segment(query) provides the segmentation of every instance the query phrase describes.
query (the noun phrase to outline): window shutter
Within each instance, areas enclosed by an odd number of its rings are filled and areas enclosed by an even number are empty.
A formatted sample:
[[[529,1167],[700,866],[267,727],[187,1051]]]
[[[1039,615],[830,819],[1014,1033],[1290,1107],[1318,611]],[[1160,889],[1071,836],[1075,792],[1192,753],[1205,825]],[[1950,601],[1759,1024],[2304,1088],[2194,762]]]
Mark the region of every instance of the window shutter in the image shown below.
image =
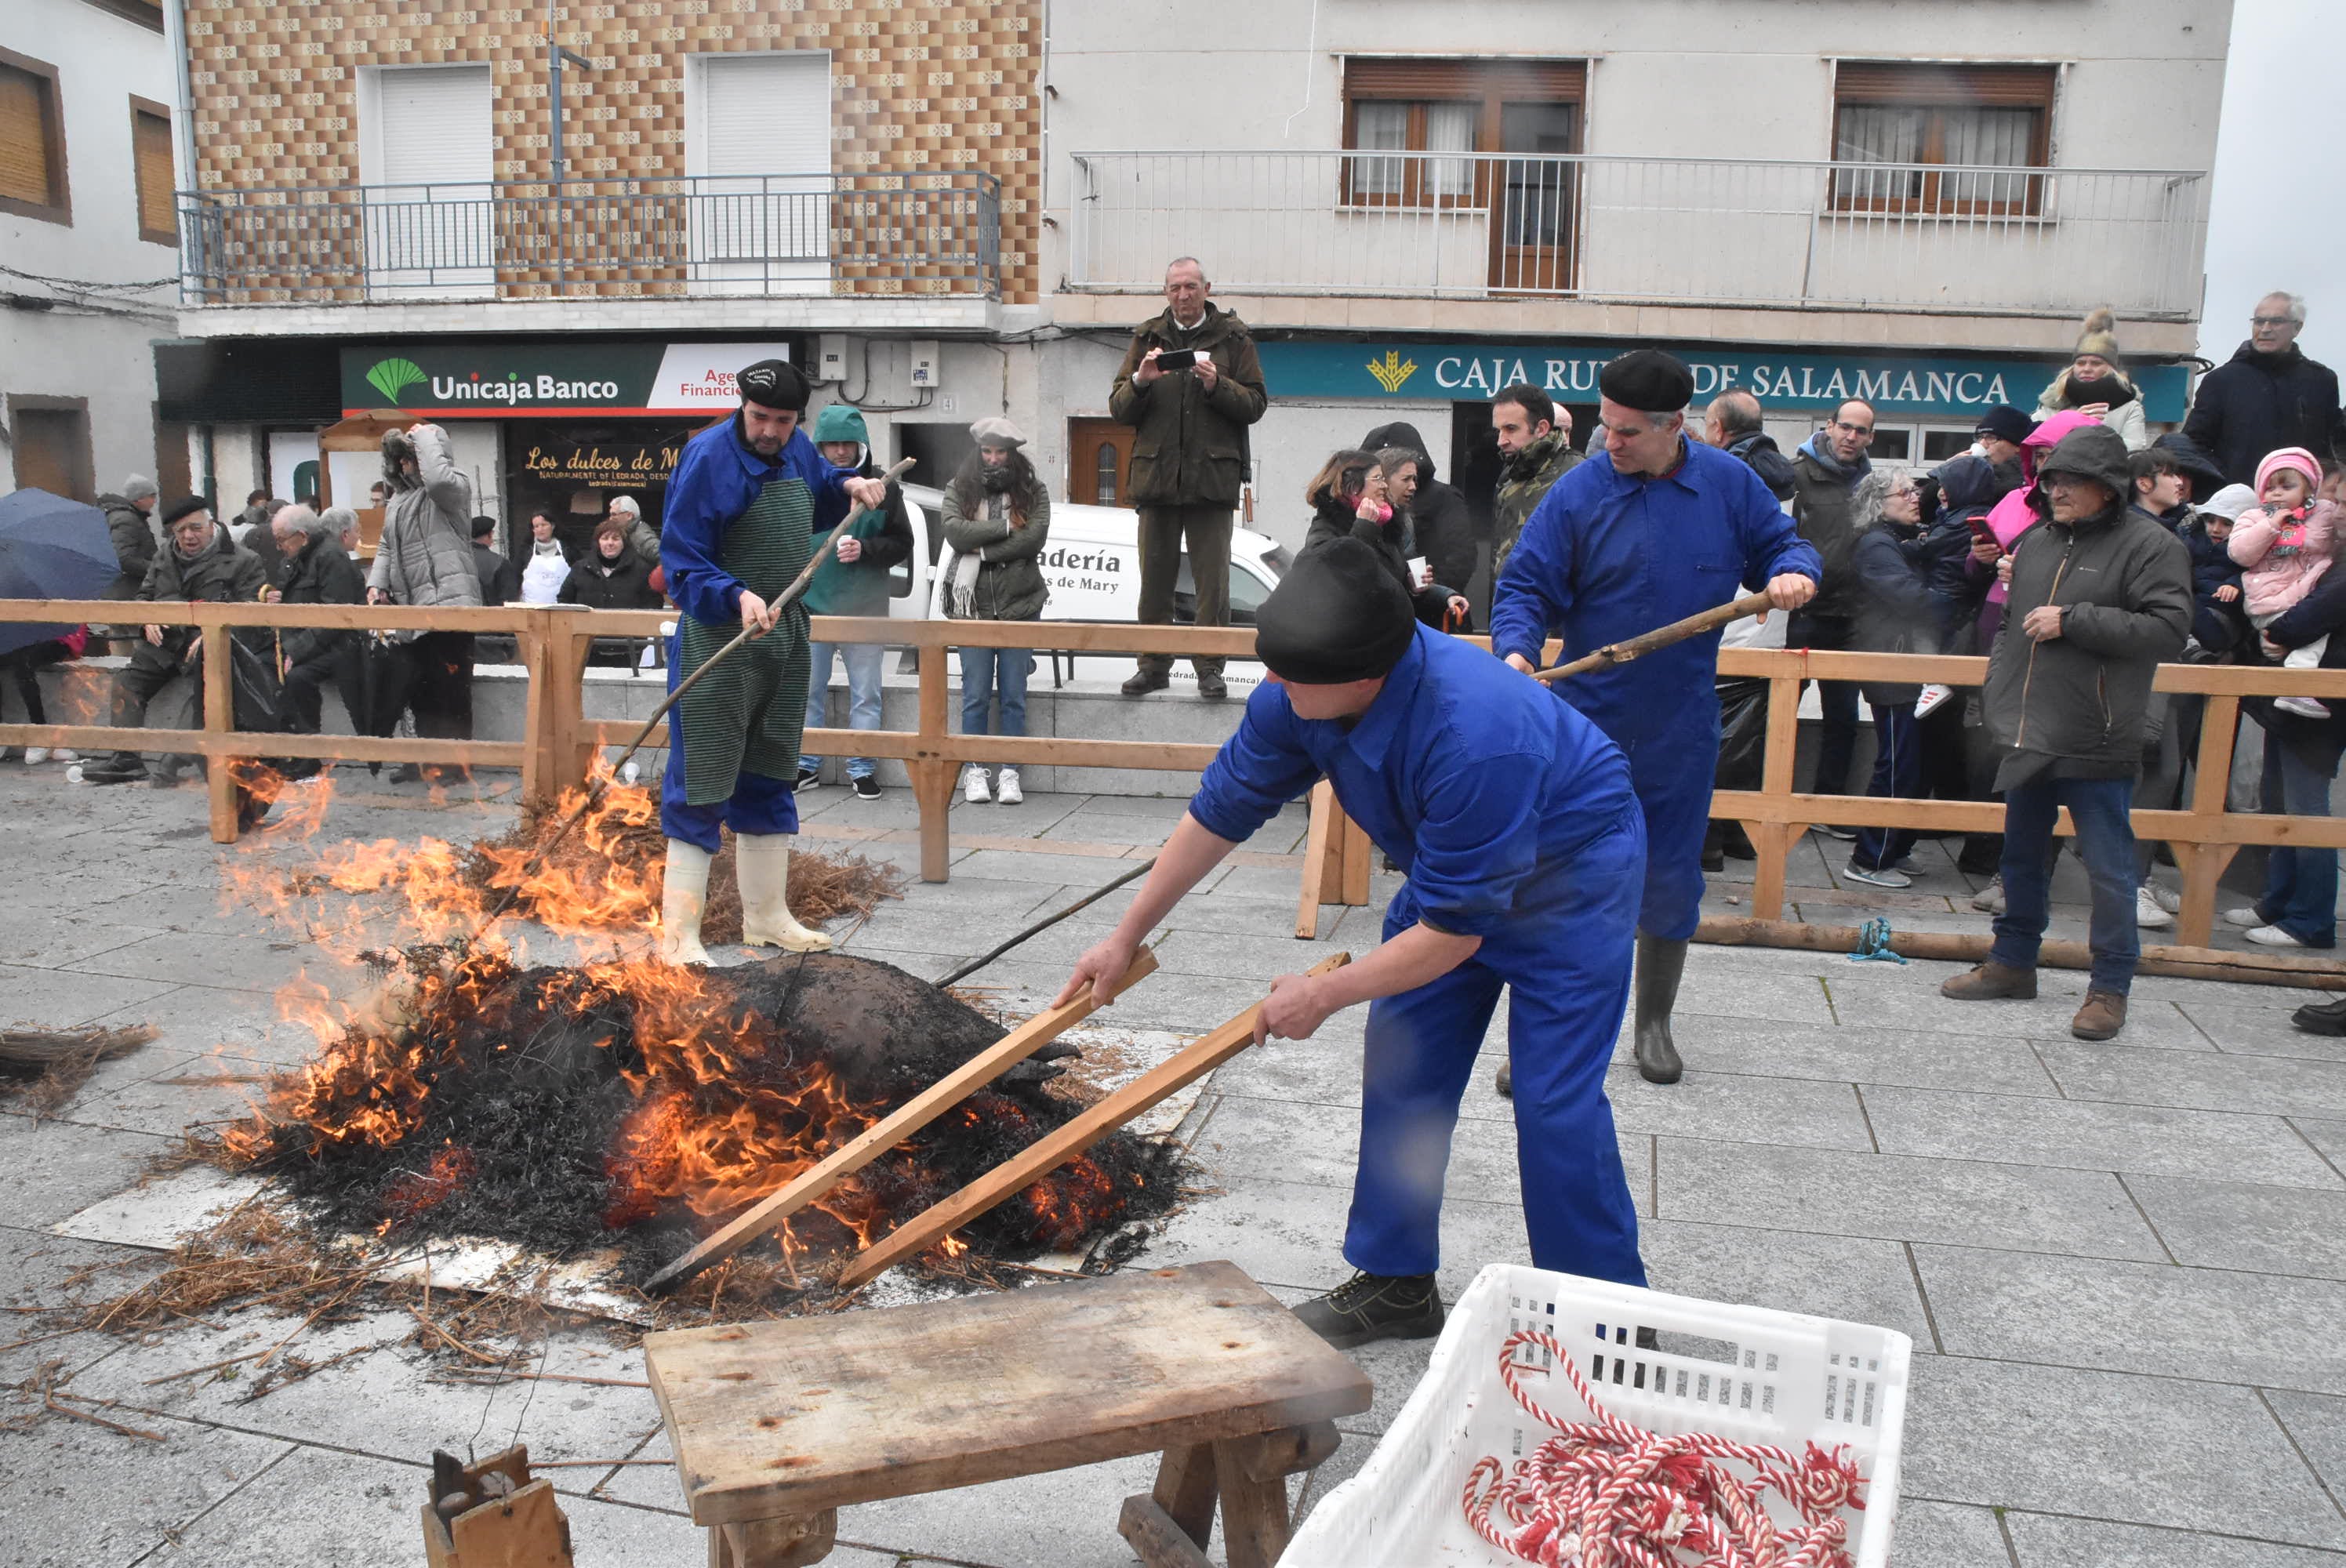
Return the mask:
[[[494,178],[492,78],[489,66],[390,68],[380,74],[378,98],[382,183],[392,185],[489,183]]]
[[[1356,99],[1452,100],[1457,99],[1576,103],[1585,100],[1586,70],[1585,60],[1413,59],[1347,57],[1343,70],[1346,97]]]
[[[1835,94],[1838,103],[1907,107],[1946,107],[2050,108],[2054,96],[2056,67],[2044,65],[1970,66],[1887,62],[1841,61],[1837,67]]]
[[[143,109],[133,109],[134,153],[140,238],[163,243],[177,244],[174,164],[169,118]]]
[[[51,86],[43,78],[15,66],[0,65],[0,198],[45,207],[56,205],[60,195],[52,187],[53,158],[49,142],[46,99]]]
[[[830,58],[827,52],[811,50],[768,54],[709,56],[702,61],[703,81],[701,174],[711,176],[830,175],[832,169]]]

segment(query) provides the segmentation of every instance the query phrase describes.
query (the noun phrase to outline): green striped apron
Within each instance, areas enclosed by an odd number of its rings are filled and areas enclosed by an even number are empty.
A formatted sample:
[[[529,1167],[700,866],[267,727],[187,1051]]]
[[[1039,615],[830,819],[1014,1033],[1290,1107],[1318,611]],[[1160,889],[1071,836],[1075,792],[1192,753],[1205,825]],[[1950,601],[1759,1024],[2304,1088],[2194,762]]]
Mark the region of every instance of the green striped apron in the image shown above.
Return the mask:
[[[709,673],[682,699],[686,799],[693,806],[728,801],[743,770],[787,781],[797,778],[810,667],[808,619],[801,603],[786,608],[773,631],[753,640]],[[801,479],[787,477],[764,484],[756,500],[728,529],[718,554],[719,565],[769,604],[790,584],[811,554],[811,495]],[[680,612],[678,681],[681,682],[739,633],[740,624],[709,624]]]

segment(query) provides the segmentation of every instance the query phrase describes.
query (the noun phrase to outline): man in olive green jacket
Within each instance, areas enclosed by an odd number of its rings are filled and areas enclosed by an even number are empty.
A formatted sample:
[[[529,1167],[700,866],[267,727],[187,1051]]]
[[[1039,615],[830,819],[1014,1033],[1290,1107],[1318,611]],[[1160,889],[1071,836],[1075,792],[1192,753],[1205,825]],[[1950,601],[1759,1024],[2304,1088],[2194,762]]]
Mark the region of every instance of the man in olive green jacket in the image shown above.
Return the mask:
[[[1243,321],[1209,303],[1209,284],[1195,258],[1180,258],[1168,268],[1165,289],[1168,310],[1137,328],[1114,383],[1109,402],[1112,417],[1136,430],[1127,491],[1137,510],[1141,577],[1138,620],[1141,625],[1169,625],[1183,544],[1186,539],[1196,596],[1195,624],[1200,626],[1229,625],[1229,575],[1233,515],[1249,467],[1249,428],[1266,412],[1267,395],[1255,347]],[[1136,697],[1169,685],[1169,656],[1143,655],[1121,690]],[[1200,696],[1218,699],[1226,694],[1219,656],[1193,658]],[[1195,351],[1195,363],[1174,369],[1159,364],[1161,357]]]

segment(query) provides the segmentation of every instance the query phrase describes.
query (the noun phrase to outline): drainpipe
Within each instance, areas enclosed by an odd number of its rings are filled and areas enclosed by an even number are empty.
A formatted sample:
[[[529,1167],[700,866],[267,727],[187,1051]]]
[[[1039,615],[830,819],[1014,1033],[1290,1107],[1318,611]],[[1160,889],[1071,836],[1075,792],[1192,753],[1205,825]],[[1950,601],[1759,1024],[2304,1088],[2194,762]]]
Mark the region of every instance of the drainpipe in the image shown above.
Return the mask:
[[[172,55],[175,99],[174,140],[177,189],[193,195],[199,189],[189,46],[186,24],[186,0],[168,0],[164,8],[166,46]],[[189,236],[181,234],[182,296]],[[175,209],[180,205],[175,194]]]

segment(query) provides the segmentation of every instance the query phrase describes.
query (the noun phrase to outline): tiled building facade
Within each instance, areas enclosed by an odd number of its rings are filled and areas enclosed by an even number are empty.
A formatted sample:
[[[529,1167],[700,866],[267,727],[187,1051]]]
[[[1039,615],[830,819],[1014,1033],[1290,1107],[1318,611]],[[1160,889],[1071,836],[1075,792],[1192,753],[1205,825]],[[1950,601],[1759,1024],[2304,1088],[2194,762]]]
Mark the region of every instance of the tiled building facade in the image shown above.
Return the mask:
[[[548,76],[543,30],[550,15],[556,41],[594,62],[595,70],[571,76],[564,101],[566,173],[571,179],[664,179],[686,175],[686,58],[696,54],[821,49],[831,55],[833,168],[844,178],[979,169],[999,178],[1002,299],[1030,303],[1037,295],[1036,227],[1040,219],[1041,25],[1039,0],[644,0],[550,7],[465,6],[437,0],[333,0],[292,5],[278,0],[189,0],[187,10],[197,189],[346,187],[361,184],[360,67],[487,63],[494,71],[494,178],[500,182],[543,182],[552,174]],[[843,266],[836,284],[844,292],[916,290],[919,279],[861,279]],[[600,290],[612,294],[667,291],[657,265]],[[857,212],[843,207],[835,221],[851,245]],[[884,205],[862,220],[887,222]]]

